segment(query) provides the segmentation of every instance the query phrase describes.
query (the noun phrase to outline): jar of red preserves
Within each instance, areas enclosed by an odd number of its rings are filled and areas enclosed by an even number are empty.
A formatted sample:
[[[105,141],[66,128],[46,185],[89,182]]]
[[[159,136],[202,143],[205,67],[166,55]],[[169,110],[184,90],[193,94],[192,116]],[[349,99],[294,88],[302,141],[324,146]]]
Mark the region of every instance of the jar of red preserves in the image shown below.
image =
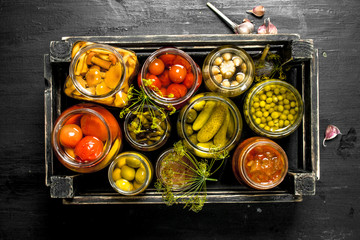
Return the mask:
[[[59,116],[55,122],[52,134],[52,146],[55,154],[58,159],[64,166],[73,171],[84,173],[96,172],[104,168],[113,161],[122,147],[122,133],[116,118],[105,108],[95,104],[86,103],[75,105],[67,109]]]
[[[273,188],[279,185],[283,180],[288,170],[288,160],[285,151],[276,143],[268,138],[260,137],[252,137],[242,142],[235,150],[232,160],[232,167],[234,175],[239,182],[257,190],[265,190]]]
[[[145,61],[138,76],[138,85],[143,88],[146,95],[158,105],[167,108],[171,105],[176,109],[180,109],[195,94],[202,82],[202,74],[200,68],[188,54],[181,50],[173,47],[169,47],[165,48],[161,48],[152,53]],[[148,82],[142,80],[147,78]],[[149,80],[151,84],[149,85]]]

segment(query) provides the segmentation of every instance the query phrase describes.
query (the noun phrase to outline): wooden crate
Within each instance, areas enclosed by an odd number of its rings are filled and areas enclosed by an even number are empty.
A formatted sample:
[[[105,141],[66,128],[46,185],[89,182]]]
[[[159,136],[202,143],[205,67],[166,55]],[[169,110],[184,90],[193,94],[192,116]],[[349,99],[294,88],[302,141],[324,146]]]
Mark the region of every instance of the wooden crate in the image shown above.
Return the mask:
[[[231,159],[227,160],[222,168],[216,175],[218,182],[207,184],[207,203],[239,203],[262,202],[301,202],[304,195],[315,195],[316,182],[320,177],[319,130],[319,105],[318,52],[314,48],[312,40],[303,40],[296,34],[259,35],[255,34],[245,35],[225,34],[227,35],[174,35],[142,36],[104,36],[64,37],[59,41],[51,41],[49,54],[44,54],[44,67],[45,89],[44,93],[45,119],[45,166],[46,176],[45,183],[50,189],[50,197],[55,198],[62,198],[64,204],[147,204],[162,203],[161,194],[156,191],[152,184],[144,193],[136,196],[122,196],[115,192],[111,187],[107,179],[107,168],[96,173],[80,174],[71,171],[62,166],[53,153],[51,145],[51,133],[54,122],[63,110],[79,102],[66,96],[63,92],[63,85],[68,72],[71,59],[70,55],[73,44],[78,41],[88,41],[102,43],[135,51],[141,65],[152,52],[161,47],[168,46],[173,46],[185,51],[201,66],[207,54],[216,47],[229,44],[235,45],[247,51],[252,56],[261,52],[266,44],[270,44],[271,50],[276,52],[282,56],[284,60],[292,58],[291,67],[287,74],[287,80],[297,88],[303,97],[305,111],[302,123],[296,132],[284,139],[276,140],[286,151],[289,161],[289,171],[283,182],[277,187],[271,190],[263,191],[254,190],[241,185],[236,181],[231,169]],[[155,166],[157,158],[162,151],[172,146],[174,142],[170,141],[159,150],[145,153]],[[241,141],[254,135],[243,120],[244,126]],[[243,98],[246,93],[233,99],[242,114]],[[115,108],[108,108],[118,120],[122,128],[122,121],[118,117],[120,110]],[[133,150],[124,140],[124,151]],[[174,126],[171,135],[176,136],[176,130]],[[198,91],[205,91],[203,85]],[[170,117],[176,120],[177,114]]]

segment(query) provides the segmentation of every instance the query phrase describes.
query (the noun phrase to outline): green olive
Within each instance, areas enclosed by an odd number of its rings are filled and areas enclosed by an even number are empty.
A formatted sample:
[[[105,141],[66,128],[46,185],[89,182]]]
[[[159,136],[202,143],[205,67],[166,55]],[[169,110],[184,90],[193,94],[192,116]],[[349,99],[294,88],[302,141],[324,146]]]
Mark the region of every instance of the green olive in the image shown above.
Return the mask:
[[[115,182],[115,183],[118,188],[124,191],[132,191],[134,188],[132,184],[133,183],[131,183],[125,179],[120,179]]]
[[[120,168],[115,168],[112,173],[112,177],[114,181],[116,181],[120,179],[121,177],[121,172]]]
[[[136,168],[140,167],[141,163],[141,161],[135,157],[131,156],[130,157],[126,157],[126,165],[127,165],[132,168]]]
[[[141,168],[140,168],[136,170],[135,178],[135,182],[139,183],[140,184],[144,183],[146,178],[146,173],[145,169]]]
[[[132,181],[135,177],[135,172],[134,168],[132,168],[126,165],[124,165],[121,169],[121,177],[129,181]]]

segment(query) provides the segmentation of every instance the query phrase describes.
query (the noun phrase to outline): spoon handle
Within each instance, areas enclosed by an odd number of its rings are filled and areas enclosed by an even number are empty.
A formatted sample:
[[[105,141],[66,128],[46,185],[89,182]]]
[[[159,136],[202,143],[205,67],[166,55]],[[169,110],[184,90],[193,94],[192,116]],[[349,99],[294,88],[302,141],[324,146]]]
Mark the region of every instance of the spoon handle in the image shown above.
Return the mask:
[[[238,25],[236,24],[227,17],[213,5],[209,2],[207,2],[207,6],[217,14],[228,26],[232,28],[234,32],[236,32],[236,28]]]

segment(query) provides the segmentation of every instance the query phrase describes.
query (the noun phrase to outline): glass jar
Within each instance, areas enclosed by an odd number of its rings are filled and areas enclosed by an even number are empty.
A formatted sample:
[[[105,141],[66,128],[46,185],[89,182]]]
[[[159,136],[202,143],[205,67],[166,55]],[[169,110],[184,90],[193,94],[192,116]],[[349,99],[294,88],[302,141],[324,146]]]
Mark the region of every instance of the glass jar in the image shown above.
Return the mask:
[[[115,157],[122,148],[122,133],[117,121],[113,115],[106,109],[98,105],[89,103],[75,105],[67,109],[59,116],[55,122],[52,134],[52,145],[55,155],[62,164],[70,170],[82,173],[87,173],[99,171],[108,165]]]
[[[143,192],[148,187],[152,180],[153,174],[153,167],[151,163],[147,157],[140,153],[136,152],[129,151],[119,154],[109,167],[108,172],[108,179],[110,184],[114,190],[123,195],[136,195]]]
[[[215,49],[208,54],[204,61],[202,72],[205,84],[208,90],[218,93],[227,97],[237,97],[248,89],[253,82],[255,69],[253,60],[246,51],[235,46],[229,45],[225,45]]]
[[[159,179],[162,184],[169,187],[173,190],[177,191],[186,190],[191,187],[193,182],[192,178],[196,176],[196,174],[193,169],[196,169],[190,159],[185,156],[181,156],[176,153],[173,148],[171,148],[164,151],[159,157],[156,163],[156,173],[157,179]]]
[[[160,110],[156,107],[152,105],[145,105],[142,107],[136,106],[131,109],[127,114],[124,121],[124,132],[125,138],[129,144],[133,147],[138,150],[145,151],[153,151],[158,149],[164,145],[168,139],[170,135],[171,129],[171,125],[168,117]]]
[[[239,183],[244,184],[252,188],[259,190],[265,190],[273,188],[277,186],[282,182],[288,171],[288,160],[285,151],[276,143],[268,138],[260,137],[252,137],[242,142],[236,149],[232,159],[232,169],[235,176]]]
[[[300,125],[303,115],[303,103],[300,93],[290,84],[280,80],[273,79],[261,82],[253,86],[248,92],[244,102],[244,111],[245,119],[250,128],[257,134],[263,136],[276,139],[286,137],[295,131]]]
[[[231,151],[239,141],[242,131],[242,120],[240,112],[234,103],[230,99],[215,93],[209,92],[198,94],[191,98],[188,105],[184,106],[181,110],[177,122],[177,131],[179,135],[183,140],[186,147],[194,154],[199,157],[208,158],[212,158],[215,152],[222,151]]]
[[[67,96],[83,100],[91,101],[115,107],[123,107],[128,103],[127,94],[131,81],[138,71],[138,61],[134,52],[118,48],[114,48],[104,44],[84,43],[81,47],[77,47],[78,51],[77,52],[73,52],[74,56],[70,64],[69,71],[69,75],[65,82],[64,91]]]
[[[180,109],[195,93],[201,84],[202,80],[202,76],[200,68],[187,53],[179,49],[171,47],[166,48],[161,48],[152,53],[145,61],[138,76],[138,85],[144,89],[146,95],[158,105],[167,108],[171,105],[176,109]],[[144,82],[143,79],[148,79],[152,82],[151,86]]]

